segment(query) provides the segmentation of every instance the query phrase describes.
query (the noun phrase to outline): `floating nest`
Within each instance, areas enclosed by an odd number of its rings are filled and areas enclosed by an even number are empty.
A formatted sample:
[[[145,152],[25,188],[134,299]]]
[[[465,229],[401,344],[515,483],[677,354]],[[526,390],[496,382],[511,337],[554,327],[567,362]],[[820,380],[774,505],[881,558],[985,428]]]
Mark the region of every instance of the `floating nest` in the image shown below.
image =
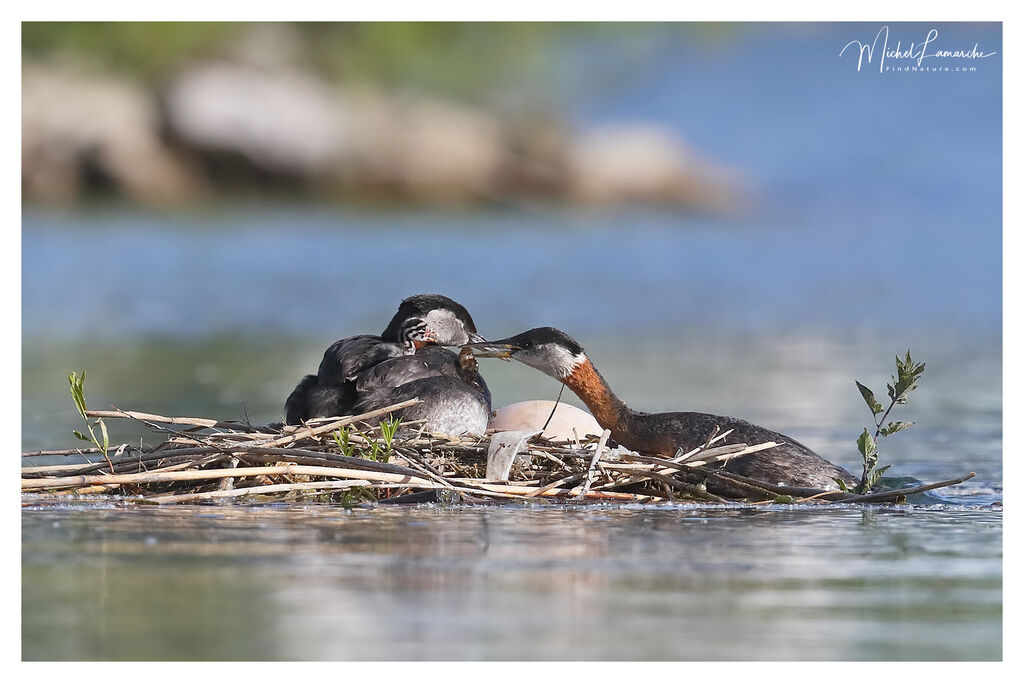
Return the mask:
[[[947,481],[867,494],[781,486],[724,472],[721,468],[726,461],[776,446],[772,443],[719,445],[728,433],[710,435],[704,446],[664,459],[608,446],[609,434],[555,442],[526,432],[502,432],[463,438],[426,433],[415,423],[396,423],[387,415],[419,402],[414,399],[360,415],[312,420],[303,426],[259,425],[199,418],[167,417],[126,410],[86,411],[93,419],[126,418],[142,423],[167,438],[155,447],[129,445],[24,453],[23,457],[52,456],[85,457],[85,463],[22,467],[22,492],[62,496],[104,495],[137,502],[160,504],[230,501],[311,501],[341,503],[475,503],[507,499],[641,503],[664,501],[814,503],[871,503],[904,502],[907,495],[961,483],[975,473]],[[742,497],[727,498],[707,492],[707,483],[728,484],[730,490],[742,491]]]

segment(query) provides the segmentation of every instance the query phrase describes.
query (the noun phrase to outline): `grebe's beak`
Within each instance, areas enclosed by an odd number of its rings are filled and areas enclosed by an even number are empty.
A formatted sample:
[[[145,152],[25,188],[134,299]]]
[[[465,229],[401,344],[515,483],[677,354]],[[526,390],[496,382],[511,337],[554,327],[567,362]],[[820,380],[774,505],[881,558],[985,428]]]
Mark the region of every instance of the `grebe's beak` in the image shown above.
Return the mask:
[[[503,340],[499,340],[468,345],[476,357],[489,358],[498,358],[508,360],[514,352],[522,348],[520,345]]]
[[[488,343],[486,339],[480,335],[475,333],[468,333],[467,331],[468,343],[460,345],[453,343],[443,344],[443,346],[449,347],[470,348],[482,343]],[[439,339],[436,343],[440,343]]]

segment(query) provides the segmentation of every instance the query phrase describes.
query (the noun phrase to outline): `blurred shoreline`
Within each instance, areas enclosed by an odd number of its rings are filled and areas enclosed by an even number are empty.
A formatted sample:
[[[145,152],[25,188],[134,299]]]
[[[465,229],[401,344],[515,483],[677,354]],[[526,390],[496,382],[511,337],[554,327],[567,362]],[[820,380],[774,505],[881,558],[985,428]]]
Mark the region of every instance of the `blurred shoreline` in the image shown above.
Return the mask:
[[[556,114],[511,115],[436,95],[366,86],[341,86],[295,66],[258,64],[222,59],[194,61],[159,86],[145,86],[128,77],[65,59],[26,59],[22,69],[22,199],[44,205],[73,205],[96,199],[116,199],[143,206],[177,206],[252,195],[288,196],[325,201],[385,202],[448,206],[467,206],[536,201],[582,206],[602,206],[640,202],[711,214],[734,214],[743,202],[737,173],[695,155],[677,133],[653,122],[631,121],[574,130]]]

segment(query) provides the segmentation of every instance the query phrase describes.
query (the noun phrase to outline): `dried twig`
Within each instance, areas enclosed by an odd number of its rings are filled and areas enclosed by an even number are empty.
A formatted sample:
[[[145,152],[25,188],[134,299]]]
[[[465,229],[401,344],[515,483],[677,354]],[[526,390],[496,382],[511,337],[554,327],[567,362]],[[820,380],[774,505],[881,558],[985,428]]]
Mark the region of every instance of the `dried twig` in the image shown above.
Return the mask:
[[[829,502],[858,503],[894,502],[908,495],[946,487],[959,484],[977,475],[973,472],[953,479],[900,489],[856,495],[840,492],[829,492]]]

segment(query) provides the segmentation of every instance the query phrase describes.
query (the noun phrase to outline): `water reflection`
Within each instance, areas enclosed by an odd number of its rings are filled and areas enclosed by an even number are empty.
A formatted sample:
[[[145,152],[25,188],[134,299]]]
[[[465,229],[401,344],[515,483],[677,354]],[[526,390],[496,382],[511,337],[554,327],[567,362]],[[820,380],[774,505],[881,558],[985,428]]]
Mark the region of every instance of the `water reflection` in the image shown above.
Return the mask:
[[[27,659],[107,658],[296,659],[997,659],[1001,657],[1001,513],[984,509],[854,509],[670,507],[533,507],[378,509],[345,510],[329,506],[246,508],[30,508],[23,513],[23,656]]]

